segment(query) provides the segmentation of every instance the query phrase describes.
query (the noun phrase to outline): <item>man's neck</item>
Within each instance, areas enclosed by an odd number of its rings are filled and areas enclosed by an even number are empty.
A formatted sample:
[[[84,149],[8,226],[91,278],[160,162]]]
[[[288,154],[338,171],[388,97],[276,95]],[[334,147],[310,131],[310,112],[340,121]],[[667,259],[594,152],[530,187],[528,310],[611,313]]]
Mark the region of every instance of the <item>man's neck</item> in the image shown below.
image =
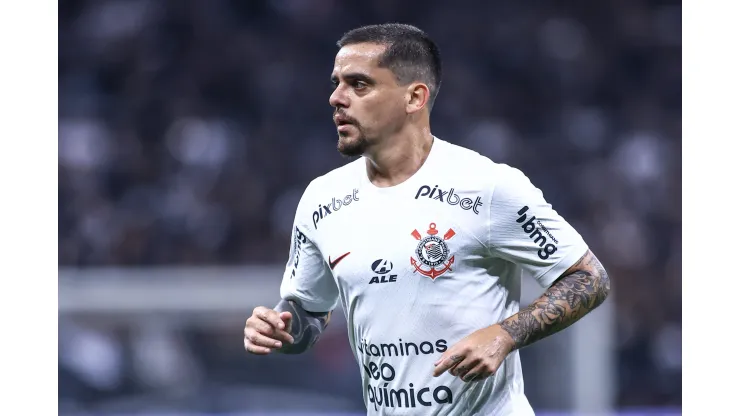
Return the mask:
[[[379,187],[391,187],[404,182],[416,173],[425,162],[431,150],[433,139],[431,131],[427,128],[410,132],[403,132],[396,137],[389,138],[382,146],[366,155],[366,167],[369,181]]]

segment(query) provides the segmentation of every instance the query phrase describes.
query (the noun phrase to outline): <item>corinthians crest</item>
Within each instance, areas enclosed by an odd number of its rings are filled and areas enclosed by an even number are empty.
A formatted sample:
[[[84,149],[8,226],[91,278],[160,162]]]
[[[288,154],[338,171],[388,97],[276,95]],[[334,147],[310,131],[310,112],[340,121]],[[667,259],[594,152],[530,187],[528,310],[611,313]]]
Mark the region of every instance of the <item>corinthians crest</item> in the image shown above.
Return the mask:
[[[439,233],[435,223],[431,223],[427,232],[427,236],[422,237],[419,231],[415,230],[410,234],[419,241],[415,253],[417,258],[411,257],[410,259],[415,271],[433,280],[450,270],[454,260],[454,256],[449,257],[450,251],[446,241],[451,239],[456,233],[450,228],[441,238],[437,235]]]

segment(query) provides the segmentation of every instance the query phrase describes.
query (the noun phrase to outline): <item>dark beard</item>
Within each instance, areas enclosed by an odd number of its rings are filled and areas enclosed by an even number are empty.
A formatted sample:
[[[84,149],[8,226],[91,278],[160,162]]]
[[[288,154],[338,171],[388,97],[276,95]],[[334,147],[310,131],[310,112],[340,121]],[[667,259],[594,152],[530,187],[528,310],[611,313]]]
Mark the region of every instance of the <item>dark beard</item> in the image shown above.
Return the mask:
[[[361,135],[359,138],[350,142],[344,141],[341,138],[338,140],[337,147],[338,152],[344,156],[349,157],[354,157],[363,155],[367,149],[368,145],[368,142],[365,137]]]

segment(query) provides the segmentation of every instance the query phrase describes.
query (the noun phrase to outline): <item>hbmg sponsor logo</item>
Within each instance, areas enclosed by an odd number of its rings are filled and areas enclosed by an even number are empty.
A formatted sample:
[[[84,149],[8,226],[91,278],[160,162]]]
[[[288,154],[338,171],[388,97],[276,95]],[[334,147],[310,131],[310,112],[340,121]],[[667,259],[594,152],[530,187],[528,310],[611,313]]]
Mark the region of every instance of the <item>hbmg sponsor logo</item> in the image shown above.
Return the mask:
[[[415,408],[419,406],[428,407],[435,405],[453,404],[453,394],[450,388],[446,386],[429,387],[425,386],[415,386],[413,382],[409,382],[407,386],[400,388],[388,387],[391,383],[395,384],[397,373],[393,366],[386,362],[379,364],[372,362],[362,365],[369,382],[366,387],[368,400],[377,412],[379,407],[406,408]],[[376,345],[362,340],[358,346],[360,353],[369,357],[411,357],[415,356],[442,353],[447,350],[447,340],[439,339],[434,344],[428,340],[417,344],[413,342],[404,342],[400,338],[398,344],[393,343]]]
[[[523,206],[518,212],[519,218],[515,221],[521,225],[521,227],[525,233],[529,234],[529,238],[541,248],[538,252],[538,256],[543,260],[547,259],[558,250],[557,246],[554,244],[559,244],[557,240],[541,222],[533,215],[529,217],[525,214],[529,211],[529,206]],[[552,242],[554,243],[549,243],[548,236]]]
[[[354,189],[352,194],[344,196],[343,198],[332,198],[332,201],[328,204],[319,204],[318,208],[312,215],[313,224],[316,230],[319,222],[334,212],[339,211],[344,206],[348,206],[354,201],[360,201],[357,195],[359,191],[358,189]]]
[[[436,186],[432,188],[426,185],[424,185],[419,188],[415,197],[417,200],[421,197],[426,197],[429,199],[440,201],[442,203],[446,203],[453,206],[457,205],[464,210],[472,210],[476,215],[479,214],[479,207],[483,205],[481,201],[481,197],[479,196],[474,200],[470,198],[462,198],[456,193],[454,187],[447,191],[444,191]]]

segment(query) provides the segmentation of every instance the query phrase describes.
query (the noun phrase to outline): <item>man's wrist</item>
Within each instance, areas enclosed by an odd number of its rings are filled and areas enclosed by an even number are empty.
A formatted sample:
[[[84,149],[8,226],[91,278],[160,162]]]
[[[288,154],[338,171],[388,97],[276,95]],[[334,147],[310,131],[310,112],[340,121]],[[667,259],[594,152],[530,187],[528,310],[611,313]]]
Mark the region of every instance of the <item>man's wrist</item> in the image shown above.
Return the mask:
[[[292,300],[281,300],[274,309],[279,312],[290,312],[292,317],[290,321],[290,326],[286,329],[294,339],[293,344],[286,344],[276,351],[285,354],[299,354],[304,352],[311,348],[318,340],[328,323],[331,312],[321,313],[317,313],[305,311],[298,303]]]
[[[494,342],[496,345],[500,345],[506,348],[510,352],[516,350],[516,342],[509,332],[500,324],[495,324],[491,327],[494,334]]]

